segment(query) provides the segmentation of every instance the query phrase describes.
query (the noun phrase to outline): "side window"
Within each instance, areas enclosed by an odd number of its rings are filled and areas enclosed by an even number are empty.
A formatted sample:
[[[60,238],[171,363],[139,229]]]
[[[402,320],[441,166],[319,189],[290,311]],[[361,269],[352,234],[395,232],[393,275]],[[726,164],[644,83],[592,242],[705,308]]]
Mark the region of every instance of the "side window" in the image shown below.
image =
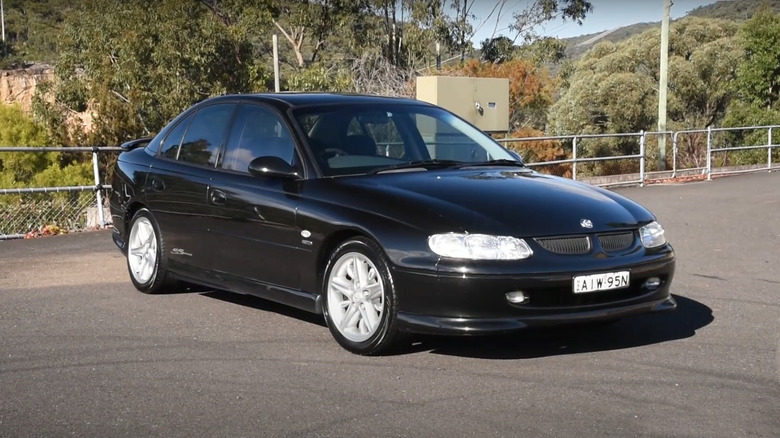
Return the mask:
[[[277,156],[294,167],[297,163],[293,140],[287,127],[277,113],[270,109],[261,106],[244,104],[240,108],[233,124],[222,163],[224,169],[239,171],[246,173],[250,162],[257,157],[266,156]]]
[[[235,104],[218,104],[201,108],[195,115],[183,139],[178,156],[178,160],[190,163],[212,167],[216,165],[221,145],[223,141],[227,126],[235,108]]]
[[[194,114],[191,114],[175,126],[166,136],[163,142],[161,150],[161,155],[166,158],[177,160],[180,145],[185,132],[193,118]]]

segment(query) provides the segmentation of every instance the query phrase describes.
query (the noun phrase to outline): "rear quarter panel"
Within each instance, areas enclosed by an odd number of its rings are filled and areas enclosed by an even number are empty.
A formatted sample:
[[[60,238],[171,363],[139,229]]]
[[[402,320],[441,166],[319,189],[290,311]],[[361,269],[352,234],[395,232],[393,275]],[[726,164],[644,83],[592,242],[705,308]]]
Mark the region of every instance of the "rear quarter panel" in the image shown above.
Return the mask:
[[[125,241],[127,237],[127,225],[135,206],[144,202],[146,178],[153,159],[142,147],[131,151],[120,153],[114,171],[109,202],[113,226]]]

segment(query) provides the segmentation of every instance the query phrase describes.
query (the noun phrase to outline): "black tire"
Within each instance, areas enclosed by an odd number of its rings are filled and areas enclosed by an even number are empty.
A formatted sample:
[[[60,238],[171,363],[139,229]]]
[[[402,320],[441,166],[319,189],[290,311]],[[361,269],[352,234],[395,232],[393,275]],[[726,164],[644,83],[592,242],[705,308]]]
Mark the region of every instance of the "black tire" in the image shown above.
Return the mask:
[[[342,347],[353,353],[363,355],[375,355],[388,352],[398,341],[397,319],[398,303],[387,259],[379,246],[369,239],[358,237],[345,242],[336,248],[330,257],[324,273],[322,288],[325,320],[332,335]],[[357,265],[365,267],[365,273],[356,272]]]
[[[167,261],[164,241],[156,221],[150,212],[143,207],[135,213],[129,224],[129,232],[127,242],[127,264],[129,275],[134,286],[143,293],[152,294],[164,292],[172,283],[168,280],[167,267]]]

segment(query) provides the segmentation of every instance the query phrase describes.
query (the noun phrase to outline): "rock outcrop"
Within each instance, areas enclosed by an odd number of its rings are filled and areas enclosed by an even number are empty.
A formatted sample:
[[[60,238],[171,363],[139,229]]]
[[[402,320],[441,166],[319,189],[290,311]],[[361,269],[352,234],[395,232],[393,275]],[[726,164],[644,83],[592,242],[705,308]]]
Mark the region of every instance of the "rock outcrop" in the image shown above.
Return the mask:
[[[53,79],[54,75],[53,67],[43,64],[37,64],[27,68],[12,70],[0,71],[0,102],[7,104],[18,104],[24,112],[31,113],[32,101],[38,85],[42,82]]]

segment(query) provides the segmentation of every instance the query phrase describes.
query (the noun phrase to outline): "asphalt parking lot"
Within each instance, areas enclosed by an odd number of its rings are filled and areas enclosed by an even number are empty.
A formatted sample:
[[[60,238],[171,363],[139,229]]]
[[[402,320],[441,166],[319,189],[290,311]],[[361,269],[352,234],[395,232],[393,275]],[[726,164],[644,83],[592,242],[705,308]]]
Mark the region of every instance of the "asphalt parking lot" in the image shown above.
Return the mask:
[[[149,296],[136,292],[128,278],[123,257],[115,248],[107,231],[0,243],[0,437],[108,436],[387,437],[597,436],[780,437],[780,173],[761,173],[694,183],[617,190],[651,209],[663,224],[679,258],[673,291],[679,305],[677,312],[628,318],[610,326],[526,332],[517,335],[488,338],[416,337],[405,352],[385,357],[357,357],[340,348],[331,338],[320,318],[258,299],[211,291]]]

